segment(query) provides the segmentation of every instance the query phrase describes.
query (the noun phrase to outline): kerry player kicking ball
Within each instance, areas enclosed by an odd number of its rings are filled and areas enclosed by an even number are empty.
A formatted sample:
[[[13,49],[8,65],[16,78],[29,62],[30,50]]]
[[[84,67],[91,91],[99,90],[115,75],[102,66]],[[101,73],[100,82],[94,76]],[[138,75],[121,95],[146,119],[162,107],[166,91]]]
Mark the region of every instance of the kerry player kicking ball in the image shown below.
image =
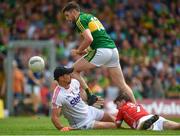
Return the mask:
[[[74,70],[73,74],[75,78],[79,81],[81,85],[86,92],[88,97],[89,104],[93,104],[94,100],[96,100],[94,96],[91,96],[90,91],[86,83],[80,74],[83,71],[103,66],[107,67],[108,71],[113,83],[123,92],[126,92],[129,96],[132,102],[134,103],[136,102],[133,94],[131,89],[130,88],[126,83],[122,72],[119,60],[119,55],[118,51],[114,42],[106,32],[105,28],[104,27],[100,21],[94,16],[92,14],[81,12],[78,4],[74,2],[68,2],[64,7],[62,11],[67,21],[70,22],[76,26],[76,30],[80,33],[83,38],[83,40],[80,44],[77,49],[73,49],[71,52],[73,56],[79,55],[83,56],[78,60],[77,60],[73,66]]]

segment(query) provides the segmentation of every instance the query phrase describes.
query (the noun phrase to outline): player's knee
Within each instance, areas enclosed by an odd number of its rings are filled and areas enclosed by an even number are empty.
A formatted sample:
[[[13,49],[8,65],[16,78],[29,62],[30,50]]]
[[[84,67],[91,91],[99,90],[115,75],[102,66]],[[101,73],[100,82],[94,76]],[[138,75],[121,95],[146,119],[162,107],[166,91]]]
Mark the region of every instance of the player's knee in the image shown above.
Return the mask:
[[[103,121],[108,122],[106,121],[111,122],[115,122],[115,118],[111,115],[109,113],[105,112],[103,117],[101,121]]]

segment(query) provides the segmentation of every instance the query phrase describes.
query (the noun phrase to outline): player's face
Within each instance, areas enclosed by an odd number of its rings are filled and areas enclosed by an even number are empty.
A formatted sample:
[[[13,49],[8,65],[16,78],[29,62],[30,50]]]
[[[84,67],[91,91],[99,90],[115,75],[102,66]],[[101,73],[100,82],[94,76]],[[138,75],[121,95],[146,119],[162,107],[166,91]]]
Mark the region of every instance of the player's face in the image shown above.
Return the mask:
[[[118,100],[116,103],[118,110],[120,107],[120,102]]]
[[[117,101],[116,103],[118,110],[124,103],[124,101]]]
[[[70,84],[71,82],[71,75],[70,74],[66,74],[61,77],[60,78],[59,82],[61,82],[62,84],[62,82],[66,84]]]
[[[65,11],[64,13],[65,19],[69,22],[73,22],[74,21],[74,17],[72,12],[74,11]]]

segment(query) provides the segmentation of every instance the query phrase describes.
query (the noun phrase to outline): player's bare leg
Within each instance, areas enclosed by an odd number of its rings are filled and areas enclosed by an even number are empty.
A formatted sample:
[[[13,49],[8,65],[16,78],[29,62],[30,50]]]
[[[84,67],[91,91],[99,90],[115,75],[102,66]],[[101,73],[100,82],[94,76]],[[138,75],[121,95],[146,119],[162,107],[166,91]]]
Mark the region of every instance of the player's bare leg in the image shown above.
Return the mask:
[[[114,117],[109,114],[105,112],[103,118],[102,117],[101,121],[95,121],[94,126],[93,128],[98,129],[104,129],[117,128],[116,124],[115,123],[115,118],[112,118]]]
[[[88,87],[88,86],[86,82],[84,80],[80,74],[80,72],[87,70],[92,69],[96,67],[95,65],[90,63],[82,57],[83,58],[81,58],[75,62],[73,66],[74,68],[73,77],[77,79],[80,83],[83,89],[89,88]]]
[[[93,128],[96,129],[108,129],[117,128],[116,124],[112,122],[107,122],[95,121]]]
[[[76,72],[75,69],[73,73],[72,72],[72,77],[76,79],[80,82],[81,86],[84,90],[88,88],[88,86],[83,77],[82,77],[80,72]]]
[[[103,117],[101,121],[106,122],[115,122],[115,117],[111,115],[110,114],[105,112]]]
[[[95,101],[96,103],[97,97],[95,95],[91,95],[90,90],[87,84],[83,78],[80,74],[81,71],[83,71],[97,67],[95,65],[90,63],[82,57],[83,58],[81,58],[77,61],[75,62],[73,66],[74,70],[74,72],[72,74],[73,77],[79,81],[82,87],[86,92],[87,96],[88,100],[87,98],[88,105],[93,105],[94,103]]]
[[[163,122],[163,129],[166,130],[180,130],[180,123],[175,122],[173,121],[167,120]]]
[[[135,103],[136,103],[136,101],[132,91],[130,87],[126,84],[122,71],[120,66],[118,67],[110,67],[108,68],[110,75],[111,78],[113,83],[120,89],[120,91],[126,92],[130,97],[132,102]]]

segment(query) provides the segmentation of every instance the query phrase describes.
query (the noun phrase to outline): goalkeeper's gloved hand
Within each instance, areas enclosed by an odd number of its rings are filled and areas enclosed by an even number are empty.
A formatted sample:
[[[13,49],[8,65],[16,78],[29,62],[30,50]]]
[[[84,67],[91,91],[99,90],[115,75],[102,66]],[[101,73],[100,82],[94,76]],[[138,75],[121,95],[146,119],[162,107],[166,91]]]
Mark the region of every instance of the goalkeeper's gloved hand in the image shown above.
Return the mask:
[[[88,105],[92,106],[95,102],[96,104],[96,102],[98,99],[99,98],[95,95],[91,95],[89,96],[87,101]]]

